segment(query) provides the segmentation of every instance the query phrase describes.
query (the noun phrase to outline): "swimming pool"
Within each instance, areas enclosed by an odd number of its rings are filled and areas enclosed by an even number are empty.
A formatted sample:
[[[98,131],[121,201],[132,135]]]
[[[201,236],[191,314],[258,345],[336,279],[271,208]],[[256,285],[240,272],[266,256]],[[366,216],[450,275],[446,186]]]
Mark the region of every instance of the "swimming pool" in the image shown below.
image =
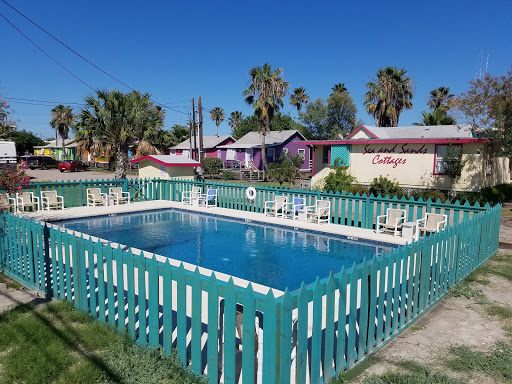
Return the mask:
[[[330,272],[339,272],[343,266],[348,267],[365,259],[370,259],[375,254],[389,249],[394,245],[378,243],[355,241],[340,237],[253,222],[246,222],[208,214],[192,213],[175,209],[168,210],[125,214],[59,221],[54,223],[58,225],[107,240],[197,265],[281,290],[287,287],[291,290],[299,288],[302,281],[308,284],[314,282],[317,276],[322,278],[328,276]]]

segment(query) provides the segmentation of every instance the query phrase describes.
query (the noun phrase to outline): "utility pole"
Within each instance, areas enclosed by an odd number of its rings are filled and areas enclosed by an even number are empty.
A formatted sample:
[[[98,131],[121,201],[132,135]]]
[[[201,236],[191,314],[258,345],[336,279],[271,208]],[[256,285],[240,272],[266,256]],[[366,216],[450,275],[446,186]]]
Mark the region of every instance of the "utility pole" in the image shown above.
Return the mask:
[[[192,158],[196,160],[197,160],[198,156],[196,154],[197,149],[196,130],[195,110],[194,97],[192,100],[192,125],[194,142],[193,149],[193,153]]]
[[[199,161],[202,163],[204,157],[203,140],[203,128],[202,109],[201,96],[199,96],[198,99],[198,113],[199,125],[198,129],[199,133]]]

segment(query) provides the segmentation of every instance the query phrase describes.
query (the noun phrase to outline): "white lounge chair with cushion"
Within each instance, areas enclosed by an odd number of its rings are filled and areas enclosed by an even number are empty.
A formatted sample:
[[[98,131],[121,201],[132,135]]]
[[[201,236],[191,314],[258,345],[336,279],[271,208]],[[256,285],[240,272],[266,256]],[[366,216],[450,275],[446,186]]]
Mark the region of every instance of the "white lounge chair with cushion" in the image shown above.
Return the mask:
[[[87,191],[87,206],[106,206],[107,204],[107,195],[106,193],[102,193],[100,188],[88,188]]]
[[[396,237],[406,219],[406,210],[402,209],[388,208],[385,215],[381,215],[377,216],[376,231],[377,234],[384,231],[390,231],[394,233],[392,234]]]
[[[293,197],[292,202],[284,204],[284,207],[281,214],[281,217],[286,218],[290,218],[293,220],[299,220],[299,214],[305,214],[306,206],[306,199],[303,197]]]
[[[264,204],[264,215],[267,216],[276,217],[280,214],[279,213],[283,211],[284,207],[287,202],[287,196],[281,195],[276,195],[274,199],[275,200],[267,201]]]
[[[426,217],[422,219],[417,220],[417,229],[416,233],[421,235],[421,232],[432,233],[439,232],[440,230],[444,230],[447,223],[447,215],[443,214],[433,213],[426,213]]]
[[[315,205],[311,206],[305,206],[306,214],[306,222],[312,222],[320,224],[321,223],[330,223],[331,207],[329,200],[316,200]]]
[[[122,188],[120,187],[111,187],[113,188],[109,188],[109,196],[113,197],[114,201],[114,204],[117,205],[125,203],[130,203],[130,196],[129,192],[124,192]]]
[[[64,200],[63,196],[57,195],[57,191],[42,191],[41,194],[42,205],[42,209],[50,211],[52,209],[64,209]]]
[[[207,207],[205,208],[212,207],[216,207],[217,203],[218,189],[208,189],[206,194],[200,194],[199,200],[201,208],[202,207]]]
[[[5,194],[0,194],[0,210],[10,211],[12,208],[13,212],[16,212],[16,198],[12,197],[10,197],[8,193]]]
[[[25,211],[25,208],[31,208],[38,211],[41,209],[39,197],[36,197],[33,192],[26,192],[16,193],[16,200],[17,210],[22,212]]]
[[[182,203],[185,205],[192,205],[193,202],[196,201],[198,202],[201,194],[202,188],[200,187],[192,187],[191,191],[186,191],[182,192]]]

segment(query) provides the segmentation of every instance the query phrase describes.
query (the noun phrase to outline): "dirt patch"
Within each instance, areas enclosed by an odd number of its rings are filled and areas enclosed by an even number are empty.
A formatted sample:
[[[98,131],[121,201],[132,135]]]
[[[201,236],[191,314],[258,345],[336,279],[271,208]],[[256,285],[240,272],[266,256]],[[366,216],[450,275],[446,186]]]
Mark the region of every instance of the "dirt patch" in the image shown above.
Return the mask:
[[[509,281],[501,277],[489,274],[487,274],[483,277],[490,282],[486,285],[475,285],[476,288],[482,291],[483,294],[488,298],[499,303],[508,305],[512,307],[512,283]]]

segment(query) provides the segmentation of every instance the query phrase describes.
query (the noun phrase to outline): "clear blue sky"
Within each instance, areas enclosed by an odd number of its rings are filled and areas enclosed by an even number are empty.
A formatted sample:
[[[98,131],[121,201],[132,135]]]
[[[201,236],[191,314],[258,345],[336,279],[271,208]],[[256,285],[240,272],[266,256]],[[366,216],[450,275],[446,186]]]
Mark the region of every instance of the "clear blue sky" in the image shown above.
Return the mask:
[[[421,111],[427,109],[425,101],[429,91],[440,86],[449,86],[454,93],[464,92],[478,71],[481,51],[485,62],[489,54],[489,73],[505,74],[512,64],[512,2],[503,0],[473,1],[326,1],[231,1],[120,1],[6,0],[26,15],[100,67],[140,91],[150,93],[155,100],[189,113],[191,98],[201,94],[205,108],[224,107],[226,119],[220,126],[221,135],[230,133],[227,117],[235,109],[251,115],[251,108],[245,105],[241,93],[247,88],[249,68],[267,63],[284,70],[284,77],[293,88],[303,86],[312,99],[327,97],[335,83],[344,82],[357,106],[359,115],[366,124],[374,124],[373,119],[364,110],[365,85],[381,66],[404,67],[415,82],[414,108],[401,114],[399,125],[403,126],[419,120]],[[42,54],[0,17],[0,94],[6,97],[80,103],[91,91]],[[0,11],[40,46],[94,88],[128,90],[67,51],[0,2]],[[55,134],[48,125],[51,106],[12,103],[11,108],[20,128],[34,131],[46,138]],[[165,127],[185,123],[188,115],[167,110]],[[205,134],[215,134],[215,124],[205,115]],[[296,111],[289,106],[283,110],[296,119]]]

